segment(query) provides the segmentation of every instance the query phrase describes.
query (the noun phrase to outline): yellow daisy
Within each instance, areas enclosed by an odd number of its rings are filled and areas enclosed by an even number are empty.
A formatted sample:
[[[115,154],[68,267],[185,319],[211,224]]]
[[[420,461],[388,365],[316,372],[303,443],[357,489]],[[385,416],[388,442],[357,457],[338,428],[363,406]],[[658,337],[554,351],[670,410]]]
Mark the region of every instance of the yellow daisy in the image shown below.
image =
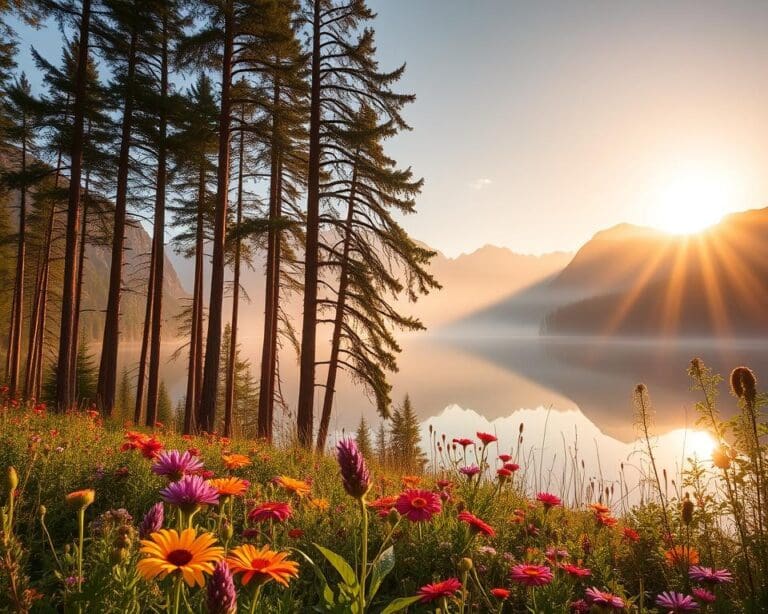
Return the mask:
[[[311,489],[310,485],[307,482],[299,480],[286,476],[278,476],[274,481],[277,485],[294,494],[301,497],[310,493]]]
[[[204,574],[212,574],[215,564],[224,556],[224,549],[214,545],[217,540],[211,533],[205,532],[198,536],[194,528],[184,529],[180,534],[175,530],[163,529],[150,535],[149,539],[142,540],[140,552],[146,556],[137,563],[137,570],[142,577],[148,581],[157,578],[161,580],[170,574],[180,573],[187,585],[191,587],[196,584],[202,587],[205,583]]]

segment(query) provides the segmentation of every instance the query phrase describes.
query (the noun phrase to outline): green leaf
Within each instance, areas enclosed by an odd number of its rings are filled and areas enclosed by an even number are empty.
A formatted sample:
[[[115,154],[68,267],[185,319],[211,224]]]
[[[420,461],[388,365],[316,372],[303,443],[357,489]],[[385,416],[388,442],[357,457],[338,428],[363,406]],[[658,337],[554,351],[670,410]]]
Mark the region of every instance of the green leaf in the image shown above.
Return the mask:
[[[396,599],[391,602],[380,614],[392,614],[396,612],[399,612],[418,601],[420,598],[420,596],[414,596],[412,597],[405,597]]]
[[[339,555],[328,549],[314,543],[315,546],[341,576],[345,584],[346,584],[351,588],[357,586],[357,580],[355,572],[349,564]]]
[[[366,602],[371,603],[386,576],[394,569],[395,565],[394,547],[390,545],[372,565],[370,576],[370,583],[368,589],[368,594]]]
[[[312,559],[305,553],[301,550],[294,548],[292,550],[297,553],[302,557],[310,564],[314,571],[321,588],[321,594],[326,606],[325,610],[332,610],[336,600],[335,595],[328,583],[322,571]]]

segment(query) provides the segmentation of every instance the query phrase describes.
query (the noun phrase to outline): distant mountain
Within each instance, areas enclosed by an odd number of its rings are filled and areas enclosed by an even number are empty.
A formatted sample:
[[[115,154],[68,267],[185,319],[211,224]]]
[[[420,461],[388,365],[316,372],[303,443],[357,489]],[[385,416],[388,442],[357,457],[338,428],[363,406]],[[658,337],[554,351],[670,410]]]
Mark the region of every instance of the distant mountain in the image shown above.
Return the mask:
[[[628,225],[620,225],[598,233],[579,250],[565,268],[550,279],[515,294],[493,306],[469,317],[461,324],[466,327],[492,324],[513,326],[527,316],[529,324],[535,310],[542,333],[553,335],[703,336],[715,335],[730,336],[768,335],[768,212],[767,208],[728,215],[718,224],[699,234],[688,236],[669,235],[653,229]]]

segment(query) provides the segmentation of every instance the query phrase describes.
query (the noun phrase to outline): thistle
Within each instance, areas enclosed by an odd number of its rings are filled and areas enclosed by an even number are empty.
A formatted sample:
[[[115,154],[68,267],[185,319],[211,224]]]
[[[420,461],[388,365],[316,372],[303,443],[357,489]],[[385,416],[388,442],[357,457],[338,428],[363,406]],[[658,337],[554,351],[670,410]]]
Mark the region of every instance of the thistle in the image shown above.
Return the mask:
[[[343,486],[346,492],[354,498],[362,500],[371,488],[371,481],[370,474],[363,456],[354,440],[350,439],[342,439],[337,445],[337,458],[340,468]]]
[[[237,597],[232,574],[230,569],[226,561],[223,560],[217,563],[207,587],[207,598],[208,612],[211,614],[234,614],[237,610]]]
[[[146,539],[153,533],[158,531],[163,527],[164,519],[164,507],[162,502],[158,502],[151,507],[144,517],[139,527],[139,531],[141,539]]]

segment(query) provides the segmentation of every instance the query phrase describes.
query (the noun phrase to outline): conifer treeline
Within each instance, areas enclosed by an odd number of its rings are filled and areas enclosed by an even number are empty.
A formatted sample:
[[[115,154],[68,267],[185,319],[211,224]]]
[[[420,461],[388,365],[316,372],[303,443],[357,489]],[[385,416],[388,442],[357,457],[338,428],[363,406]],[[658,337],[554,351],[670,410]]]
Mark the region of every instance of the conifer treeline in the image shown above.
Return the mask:
[[[8,271],[10,301],[0,305],[7,322],[5,377],[13,395],[39,398],[47,371],[55,378],[55,408],[61,412],[83,400],[77,379],[85,245],[100,242],[109,247],[111,264],[95,401],[105,417],[133,402],[133,420],[152,426],[169,405],[159,377],[166,243],[194,260],[192,298],[183,316],[188,372],[182,424],[184,432],[233,432],[235,418],[256,435],[272,440],[280,388],[278,355],[286,340],[296,347],[300,367],[295,432],[302,446],[325,448],[340,369],[368,392],[381,416],[388,417],[391,404],[388,374],[397,369],[397,330],[421,330],[423,324],[395,308],[400,295],[413,300],[439,286],[427,270],[433,253],[417,244],[397,222],[399,215],[412,213],[423,182],[385,153],[385,140],[408,128],[401,111],[415,97],[396,91],[405,66],[387,72],[377,65],[372,12],[361,0],[31,0],[0,3],[0,47],[2,206],[0,210],[0,267]],[[121,335],[121,301],[125,292],[125,232],[141,218],[152,226],[142,343],[135,398],[123,373],[118,391],[117,359]],[[265,255],[264,331],[259,382],[243,382],[238,355],[238,318],[242,300],[241,273],[260,249]],[[64,33],[61,64],[33,52],[44,87],[36,93],[14,65],[19,42],[8,24],[10,18]],[[304,297],[302,322],[293,322],[283,307],[294,292]],[[327,350],[319,344],[327,331],[331,343]]]

